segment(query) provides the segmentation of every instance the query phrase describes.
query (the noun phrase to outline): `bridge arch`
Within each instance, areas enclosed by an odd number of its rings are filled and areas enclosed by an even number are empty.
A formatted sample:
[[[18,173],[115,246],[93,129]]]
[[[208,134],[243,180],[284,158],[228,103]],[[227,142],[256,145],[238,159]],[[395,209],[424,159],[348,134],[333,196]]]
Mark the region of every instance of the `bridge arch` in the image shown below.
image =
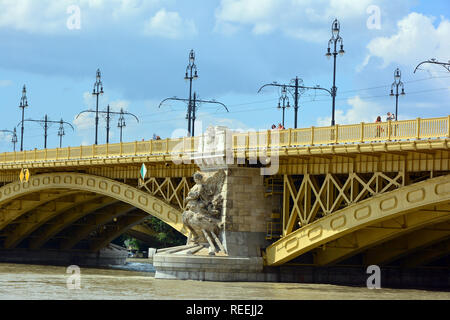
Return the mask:
[[[301,255],[321,247],[317,265],[327,265],[361,251],[370,246],[404,234],[412,230],[417,230],[422,227],[450,220],[450,174],[403,187],[388,193],[378,195],[350,206],[342,210],[335,212],[289,234],[273,244],[266,249],[266,264],[272,266],[281,265]],[[380,228],[374,232],[373,236],[369,236],[370,230],[364,235],[365,243],[353,248],[334,250],[327,246],[331,243],[360,230],[367,230],[371,227],[377,227],[381,223],[395,219],[403,216],[407,219],[403,227],[395,229],[389,228]]]
[[[181,216],[183,212],[155,196],[126,184],[99,176],[76,173],[49,173],[32,176],[28,183],[14,182],[0,188],[0,206],[4,207],[0,212],[0,230],[4,230],[12,222],[30,212],[37,216],[46,215],[42,210],[44,205],[53,201],[61,201],[70,196],[76,197],[81,205],[88,204],[87,208],[95,208],[95,205],[89,206],[89,199],[102,199],[97,205],[98,208],[114,202],[118,204],[124,204],[124,209],[115,213],[119,220],[120,230],[108,235],[108,239],[120,232],[124,232],[147,217],[145,213],[161,220],[186,236],[187,232],[184,227]],[[13,247],[27,235],[35,230],[29,226],[21,225],[13,230],[12,236],[5,241],[6,247]],[[143,212],[126,219],[120,216],[134,210]],[[52,218],[65,211],[63,206],[49,214]],[[93,249],[100,249],[104,242],[99,240]],[[69,209],[76,209],[76,200],[74,204],[64,204]],[[42,224],[45,218],[35,222]],[[15,210],[9,210],[12,205],[16,206]],[[39,245],[44,243],[40,240]],[[43,240],[49,239],[44,237]],[[89,213],[85,210],[85,214]]]

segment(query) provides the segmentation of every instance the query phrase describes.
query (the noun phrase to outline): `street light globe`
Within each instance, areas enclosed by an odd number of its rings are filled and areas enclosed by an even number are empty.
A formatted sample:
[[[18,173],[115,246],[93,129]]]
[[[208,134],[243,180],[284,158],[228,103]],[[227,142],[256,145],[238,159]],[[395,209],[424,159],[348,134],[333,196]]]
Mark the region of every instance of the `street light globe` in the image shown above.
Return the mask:
[[[400,81],[401,77],[401,73],[398,67],[395,72],[394,77],[396,81],[396,82]]]
[[[193,64],[195,61],[195,54],[194,50],[191,50],[189,58],[190,63]]]
[[[339,36],[340,29],[340,25],[337,19],[333,22],[332,31],[332,33],[335,39],[336,38]]]

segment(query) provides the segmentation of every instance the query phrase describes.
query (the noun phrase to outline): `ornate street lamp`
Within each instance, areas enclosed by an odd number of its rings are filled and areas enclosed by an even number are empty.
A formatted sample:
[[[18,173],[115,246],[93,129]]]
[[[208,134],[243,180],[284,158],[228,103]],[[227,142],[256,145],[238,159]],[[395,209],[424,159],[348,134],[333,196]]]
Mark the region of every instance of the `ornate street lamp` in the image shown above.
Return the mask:
[[[126,126],[126,123],[124,115],[125,115],[123,109],[121,109],[120,114],[120,116],[118,122],[118,127],[120,130],[120,141],[122,144],[123,140],[123,130]]]
[[[303,86],[303,80],[297,77],[291,81],[289,85],[285,84],[279,84],[275,82],[268,84],[263,85],[258,91],[260,94],[264,88],[269,87],[277,87],[282,89],[282,92],[286,92],[286,96],[288,92],[293,96],[294,102],[294,106],[293,106],[295,114],[294,117],[294,128],[297,129],[298,124],[298,120],[299,100],[301,95],[307,90],[322,90],[328,92],[331,96],[331,91],[327,89],[322,88],[319,86],[313,87]],[[281,109],[281,103],[280,106]]]
[[[28,103],[26,93],[27,93],[25,84],[23,87],[22,94],[22,96],[20,102],[19,108],[23,109],[22,110],[22,117],[21,136],[21,146],[20,151],[23,151],[23,147],[24,145],[23,141],[24,135],[24,109],[28,107]]]
[[[282,126],[285,127],[285,112],[286,108],[291,108],[289,98],[287,92],[287,87],[285,86],[283,86],[281,90],[281,95],[278,103],[278,107],[276,107],[280,110],[282,109],[283,114],[282,119]]]
[[[0,130],[0,132],[5,133],[10,133],[12,138],[11,137],[11,142],[13,145],[13,149],[15,153],[16,149],[16,145],[18,141],[16,129],[15,127],[13,131],[9,130]]]
[[[404,96],[405,94],[404,85],[402,81],[401,80],[401,72],[399,68],[397,68],[394,73],[394,81],[391,87],[391,91],[390,96],[394,97],[395,95],[396,99],[396,104],[395,121],[398,121],[398,109],[399,97],[400,95]],[[399,92],[399,88],[401,88],[401,92]],[[394,89],[396,90],[394,94]]]
[[[188,131],[190,137],[192,134],[193,119],[192,100],[193,80],[197,80],[198,78],[198,72],[197,67],[195,63],[195,53],[192,49],[189,55],[189,63],[187,67],[185,76],[185,80],[190,82],[189,100],[187,117],[188,123]]]
[[[98,135],[99,115],[99,96],[104,94],[102,81],[101,80],[101,73],[99,68],[96,73],[96,82],[95,82],[93,91],[92,95],[96,96],[96,108],[95,129],[95,145],[98,145]]]
[[[344,49],[343,40],[340,34],[340,25],[339,20],[335,19],[332,25],[332,37],[329,41],[326,56],[328,59],[334,56],[333,84],[332,91],[331,89],[332,95],[332,126],[335,126],[335,104],[337,92],[336,81],[336,69],[337,55],[343,56],[345,53]],[[334,45],[334,50],[332,53],[331,49]],[[338,45],[340,49],[338,50]]]

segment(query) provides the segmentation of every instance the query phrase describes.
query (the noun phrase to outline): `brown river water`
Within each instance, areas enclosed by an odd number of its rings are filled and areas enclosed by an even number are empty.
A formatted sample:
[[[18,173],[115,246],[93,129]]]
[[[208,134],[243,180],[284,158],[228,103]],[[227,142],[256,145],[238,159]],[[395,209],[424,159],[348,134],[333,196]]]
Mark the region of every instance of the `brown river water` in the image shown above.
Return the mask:
[[[315,284],[275,283],[229,283],[165,280],[155,279],[153,266],[146,263],[128,262],[126,266],[101,269],[80,268],[79,282],[71,281],[72,273],[67,273],[66,267],[8,264],[0,264],[0,300],[325,300],[430,300],[450,300],[450,292],[415,290],[384,289],[372,290],[365,288]],[[68,284],[78,283],[80,289],[68,289]]]

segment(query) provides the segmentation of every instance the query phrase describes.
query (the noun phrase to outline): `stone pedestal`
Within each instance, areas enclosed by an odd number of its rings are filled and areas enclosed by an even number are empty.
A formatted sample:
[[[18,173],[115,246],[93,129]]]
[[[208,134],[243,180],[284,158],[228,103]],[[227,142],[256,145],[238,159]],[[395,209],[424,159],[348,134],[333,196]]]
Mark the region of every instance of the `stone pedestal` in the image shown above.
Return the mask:
[[[156,270],[155,278],[160,279],[195,280],[202,281],[237,281],[241,282],[250,281],[258,281],[263,275],[263,262],[261,257],[246,257],[208,256],[207,253],[204,255],[171,254],[161,253],[154,256],[153,264]]]
[[[266,240],[267,224],[270,219],[272,211],[272,203],[264,197],[264,178],[261,174],[261,170],[256,168],[246,168],[233,165],[220,168],[225,171],[226,176],[222,191],[222,196],[224,201],[222,216],[223,228],[218,235],[226,251],[213,256],[209,256],[206,243],[199,246],[191,245],[160,250],[154,255],[153,263],[156,270],[155,278],[160,279],[200,280],[211,281],[265,281],[267,277],[263,272],[263,264],[262,251],[268,244]],[[213,166],[202,167],[202,172],[218,170]]]

